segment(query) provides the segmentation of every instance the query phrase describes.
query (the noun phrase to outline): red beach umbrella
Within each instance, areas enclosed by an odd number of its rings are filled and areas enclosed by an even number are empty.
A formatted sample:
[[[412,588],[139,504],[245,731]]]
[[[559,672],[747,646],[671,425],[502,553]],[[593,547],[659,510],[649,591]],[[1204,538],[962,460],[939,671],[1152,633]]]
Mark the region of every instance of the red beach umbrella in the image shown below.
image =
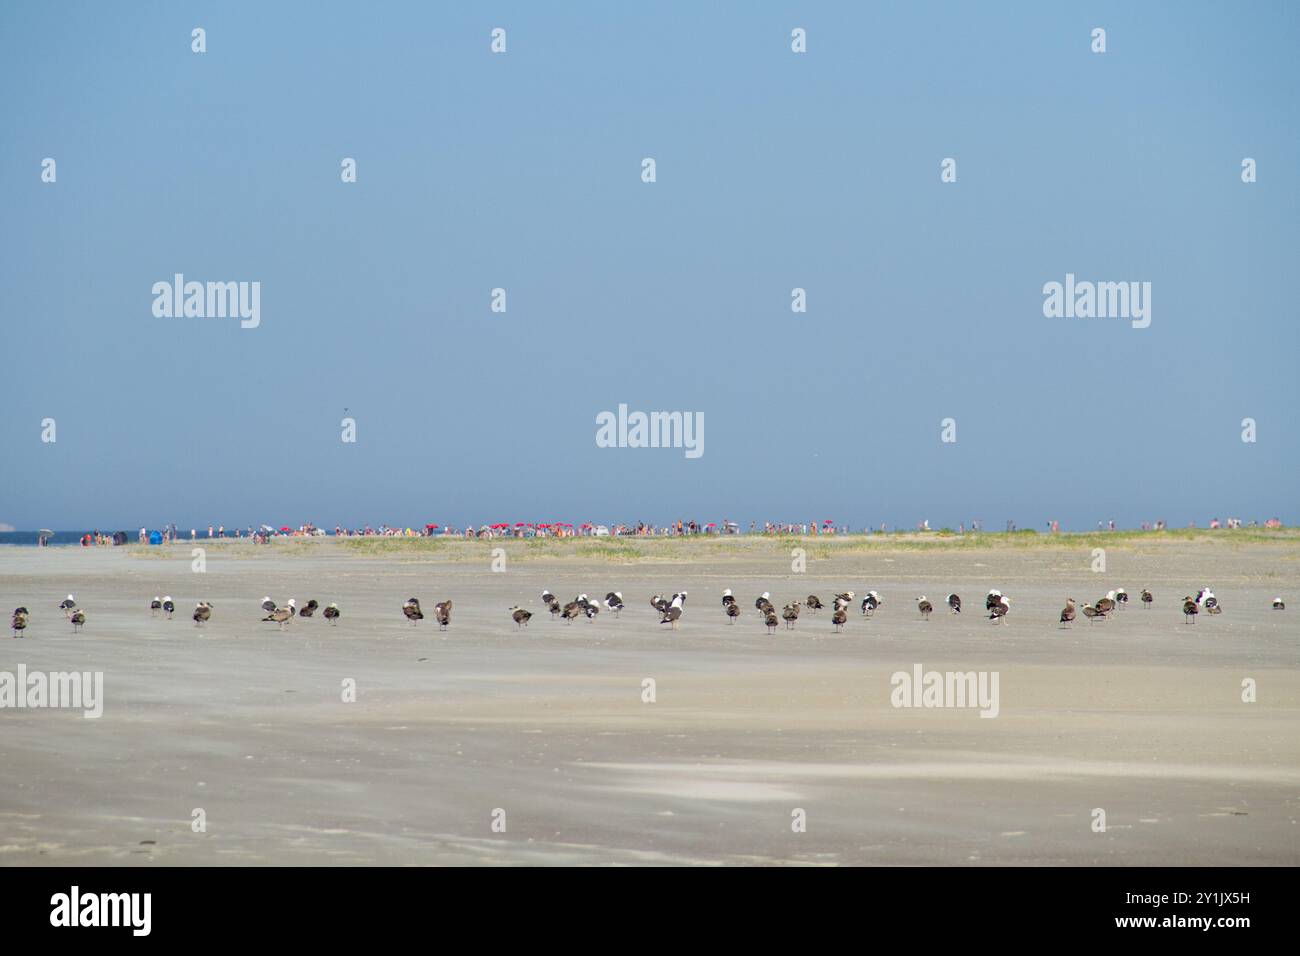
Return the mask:
[[[290,527],[286,526],[284,526],[280,528],[280,532],[287,533],[291,531]]]

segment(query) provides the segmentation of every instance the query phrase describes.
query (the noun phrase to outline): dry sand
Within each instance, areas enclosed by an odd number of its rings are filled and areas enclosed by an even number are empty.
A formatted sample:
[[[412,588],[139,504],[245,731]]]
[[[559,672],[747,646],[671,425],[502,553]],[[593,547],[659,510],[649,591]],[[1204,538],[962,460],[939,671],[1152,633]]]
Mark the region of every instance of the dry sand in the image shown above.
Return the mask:
[[[98,721],[69,710],[0,710],[0,864],[1298,864],[1300,860],[1300,670],[1297,666],[1300,546],[1180,541],[1110,550],[1108,574],[1091,574],[1086,547],[850,553],[810,546],[807,573],[791,574],[788,547],[775,541],[728,549],[663,547],[663,560],[547,556],[555,549],[512,548],[507,572],[490,571],[490,544],[364,555],[328,541],[255,547],[241,542],[209,548],[206,573],[191,572],[189,544],[163,549],[0,548],[0,601],[34,611],[26,639],[0,638],[0,671],[104,671],[106,705]],[[892,708],[890,675],[922,663],[927,670],[998,671],[1001,713]],[[767,589],[776,603],[848,589],[881,591],[886,605],[869,621],[853,610],[844,635],[833,635],[828,612],[802,616],[795,631],[768,635],[751,605]],[[562,596],[622,591],[628,611],[566,626],[541,613],[542,588]],[[1089,601],[1122,584],[1134,602],[1111,621],[1059,630],[1055,620],[1066,595]],[[284,633],[258,619],[262,595],[341,604],[341,624],[296,619]],[[1178,598],[1209,584],[1226,612],[1184,625]],[[680,633],[658,625],[650,594],[690,591]],[[978,611],[989,586],[1013,597],[1009,623],[994,626]],[[89,616],[76,637],[55,604],[70,590]],[[146,602],[168,592],[180,606],[175,620],[151,619]],[[718,603],[723,587],[735,589],[745,613],[729,627]],[[451,630],[440,634],[429,611],[443,597],[456,600]],[[399,605],[414,594],[430,616],[416,629],[404,622]],[[215,604],[211,624],[198,630],[188,616],[198,598]],[[538,613],[520,633],[506,610],[516,602]],[[953,617],[940,605],[950,589],[964,596],[968,613]],[[923,593],[940,609],[922,624],[913,603]],[[1241,701],[1243,679],[1257,681],[1258,702]],[[1157,594],[1152,611],[1136,606],[1142,586]],[[642,703],[643,679],[655,679],[657,702]],[[1092,832],[1093,808],[1105,809],[1107,832]],[[794,809],[806,811],[807,832],[792,832]],[[342,702],[344,680],[356,680],[357,702]],[[207,832],[192,831],[194,809],[204,810]],[[1280,593],[1293,608],[1275,613],[1268,602]],[[492,831],[495,810],[505,810],[506,832]]]

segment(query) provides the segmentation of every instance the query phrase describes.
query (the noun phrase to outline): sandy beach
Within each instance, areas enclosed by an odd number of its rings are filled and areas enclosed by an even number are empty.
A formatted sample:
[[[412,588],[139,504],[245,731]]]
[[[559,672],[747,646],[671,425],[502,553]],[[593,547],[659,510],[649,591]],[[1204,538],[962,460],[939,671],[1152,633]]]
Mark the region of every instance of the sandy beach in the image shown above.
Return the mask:
[[[0,638],[0,671],[103,671],[105,701],[99,720],[65,708],[0,710],[0,864],[619,864],[1294,865],[1300,862],[1300,537],[1114,538],[1104,575],[1090,571],[1092,540],[929,547],[906,539],[870,546],[824,540],[486,542],[286,540],[267,546],[206,542],[206,572],[193,572],[189,542],[161,548],[0,548],[0,596],[33,612],[25,639]],[[999,713],[891,706],[891,674],[923,669],[998,673]],[[768,635],[752,603],[765,590],[775,603],[871,588],[886,602],[871,620],[852,608],[844,634],[833,634],[829,611],[802,614],[795,631]],[[628,609],[567,625],[548,618],[537,596],[547,587],[563,599],[621,590]],[[282,633],[258,612],[265,595],[340,604],[341,623],[296,619]],[[1089,602],[1122,585],[1134,601],[1102,624],[1056,625],[1066,596]],[[406,623],[399,608],[407,597],[456,602],[450,630]],[[651,594],[690,592],[680,632],[658,624]],[[1180,598],[1212,586],[1225,612],[1184,624]],[[979,611],[991,586],[1014,600],[1006,625],[994,625]],[[77,636],[55,605],[70,591],[88,616]],[[157,593],[176,599],[176,619],[151,618],[147,603]],[[729,627],[718,599],[731,587],[744,613]],[[196,629],[189,616],[199,598],[214,604],[211,623]],[[528,630],[518,631],[507,610],[516,603],[536,613]],[[962,594],[967,612],[955,617],[941,605],[949,590]],[[791,546],[807,549],[807,572],[791,573]],[[923,623],[913,601],[924,593],[938,610]],[[494,547],[505,548],[505,571],[491,570]],[[1242,702],[1243,680],[1256,682],[1257,701]],[[1152,610],[1136,604],[1142,587],[1156,594]],[[806,813],[806,833],[792,830],[794,810]],[[655,702],[643,702],[644,680],[654,680]],[[1106,832],[1093,832],[1097,808],[1105,811]],[[356,701],[344,702],[344,682],[355,681]],[[1278,594],[1292,607],[1269,609]]]

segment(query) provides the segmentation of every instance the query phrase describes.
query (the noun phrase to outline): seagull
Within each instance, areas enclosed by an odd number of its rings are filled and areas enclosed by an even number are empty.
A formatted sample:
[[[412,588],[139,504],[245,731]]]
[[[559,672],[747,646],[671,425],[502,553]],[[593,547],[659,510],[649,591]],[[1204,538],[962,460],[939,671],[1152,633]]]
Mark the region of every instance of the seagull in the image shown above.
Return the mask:
[[[1072,598],[1067,598],[1067,602],[1065,607],[1061,612],[1059,621],[1063,625],[1067,625],[1073,622],[1076,616],[1076,601]]]
[[[1195,623],[1195,617],[1199,612],[1199,608],[1196,601],[1189,595],[1184,597],[1183,608],[1183,612],[1185,616],[1185,623]]]
[[[1116,604],[1119,609],[1123,609],[1127,604],[1129,600],[1128,594],[1124,588],[1120,588],[1115,593],[1115,598]]]
[[[261,603],[261,608],[265,613],[269,614],[276,610],[277,605],[275,603],[269,596],[265,596]]]
[[[842,633],[847,619],[847,612],[845,608],[839,607],[834,610],[832,616],[832,622],[837,633]]]
[[[953,592],[947,596],[947,602],[952,613],[959,614],[961,613],[961,598]]]
[[[150,602],[151,617],[156,617],[158,612],[162,607],[161,599],[157,596]]]
[[[407,619],[411,622],[412,626],[416,625],[418,621],[423,619],[423,615],[417,598],[411,597],[402,607],[403,612]]]
[[[1274,598],[1272,602],[1272,609],[1277,610],[1285,610],[1285,604],[1280,596]]]
[[[548,590],[544,590],[542,593],[541,598],[544,604],[550,605],[558,603],[553,593]]]
[[[731,589],[727,587],[724,591],[721,598],[721,602],[724,608],[728,609],[736,604],[735,598]]]
[[[604,601],[605,607],[617,616],[625,606],[620,592],[611,592],[606,595]]]
[[[834,607],[837,609],[845,609],[851,604],[855,597],[854,591],[848,591],[842,594],[839,594],[834,597]]]
[[[58,608],[65,611],[65,616],[70,616],[71,611],[77,607],[73,594],[69,594],[65,600],[59,603]]]
[[[314,599],[309,599],[306,605],[299,612],[299,616],[308,618],[312,617],[319,606],[318,602]]]
[[[175,609],[175,604],[170,596],[163,596],[162,609],[167,619],[170,620]]]
[[[324,618],[330,621],[331,625],[336,625],[337,621],[340,616],[339,609],[337,603],[330,603],[322,612]]]
[[[770,593],[765,591],[755,602],[755,608],[759,611],[760,615],[766,615],[767,611],[772,608],[770,601]]]
[[[786,624],[787,629],[793,629],[795,623],[800,613],[800,604],[796,601],[795,603],[784,606],[782,613],[782,617]]]
[[[1091,624],[1098,618],[1105,619],[1105,612],[1099,610],[1094,606],[1085,604],[1082,609],[1083,614],[1088,618]]]
[[[660,623],[668,623],[675,632],[679,627],[679,622],[683,612],[686,592],[681,592],[673,596],[672,602],[663,613]]]
[[[449,626],[452,608],[452,601],[449,599],[434,605],[435,617],[439,625],[439,630],[445,630]]]
[[[1153,601],[1153,595],[1149,590],[1143,589],[1140,595],[1140,600],[1144,608],[1149,609]]]
[[[519,628],[526,627],[533,613],[515,606],[510,609],[512,613],[512,618]]]
[[[765,621],[769,634],[775,633],[779,623],[777,615],[774,609],[770,605],[764,613]]]
[[[740,614],[740,610],[738,604],[733,601],[725,606],[725,612],[729,620],[729,624],[734,624],[736,619]]]
[[[993,608],[999,603],[1002,596],[1000,590],[993,589],[988,592],[986,599],[986,610],[992,612]]]
[[[13,632],[13,637],[16,638],[23,636],[21,632],[27,628],[28,614],[26,607],[17,607],[14,612],[11,619],[11,628]]]
[[[818,596],[814,594],[809,594],[806,601],[806,606],[814,613],[824,607]]]
[[[877,592],[873,591],[868,591],[861,604],[861,611],[863,615],[872,616],[874,612],[882,603]]]
[[[590,622],[594,622],[595,619],[599,612],[599,607],[595,603],[587,602],[583,605],[583,611]]]
[[[932,604],[923,596],[916,599],[918,608],[923,620],[927,620],[933,609]]]
[[[1108,614],[1115,609],[1116,605],[1115,598],[1115,592],[1111,591],[1104,597],[1095,603],[1096,609],[1103,614]]]
[[[293,617],[294,611],[293,603],[292,599],[286,607],[273,609],[263,620],[277,623],[283,632],[285,624]]]
[[[201,625],[210,619],[213,606],[209,602],[203,601],[199,601],[196,606],[192,616],[196,627]]]
[[[569,602],[565,605],[562,611],[562,616],[566,623],[571,623],[582,611],[582,606],[577,600]]]
[[[84,626],[85,620],[85,614],[83,610],[78,609],[73,611],[69,618],[73,626],[75,635],[80,627]]]
[[[1009,598],[999,595],[998,600],[990,609],[989,618],[995,623],[1003,623],[1009,611]]]

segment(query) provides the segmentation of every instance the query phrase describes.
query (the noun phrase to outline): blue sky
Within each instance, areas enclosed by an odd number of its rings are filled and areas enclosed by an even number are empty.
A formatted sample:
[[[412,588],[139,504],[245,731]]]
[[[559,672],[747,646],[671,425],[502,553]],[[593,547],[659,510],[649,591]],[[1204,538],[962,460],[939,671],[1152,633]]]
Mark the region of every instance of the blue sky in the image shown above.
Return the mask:
[[[0,66],[5,116],[0,153],[0,441],[0,522],[21,528],[101,526],[529,520],[817,519],[855,524],[1065,524],[1279,517],[1297,524],[1297,301],[1300,7],[1293,4],[459,4],[15,3],[0,5]],[[1152,282],[1152,324],[1044,317],[1042,287],[1070,272],[1082,279]],[[153,317],[151,286],[179,272],[194,280],[262,282],[262,323]],[[703,412],[707,451],[597,448],[595,415],[619,407]],[[357,419],[357,444],[339,441],[344,407]],[[790,312],[791,288],[807,288],[808,313]],[[489,32],[506,28],[508,53],[490,54]],[[807,29],[808,53],[790,52],[791,28]],[[340,182],[341,158],[357,159],[358,183]],[[491,288],[507,289],[508,312],[489,311]],[[940,183],[942,158],[957,159],[958,182]],[[655,157],[658,182],[640,182],[641,158]],[[957,419],[957,443],[940,443],[942,418]],[[1107,53],[1090,52],[1090,30],[1107,29]],[[1241,183],[1240,162],[1257,159],[1258,183]],[[58,182],[41,183],[42,158],[56,158]],[[207,53],[190,52],[193,27],[207,30]],[[1258,421],[1258,442],[1241,442],[1242,418]],[[57,420],[57,443],[40,442],[43,418]]]

